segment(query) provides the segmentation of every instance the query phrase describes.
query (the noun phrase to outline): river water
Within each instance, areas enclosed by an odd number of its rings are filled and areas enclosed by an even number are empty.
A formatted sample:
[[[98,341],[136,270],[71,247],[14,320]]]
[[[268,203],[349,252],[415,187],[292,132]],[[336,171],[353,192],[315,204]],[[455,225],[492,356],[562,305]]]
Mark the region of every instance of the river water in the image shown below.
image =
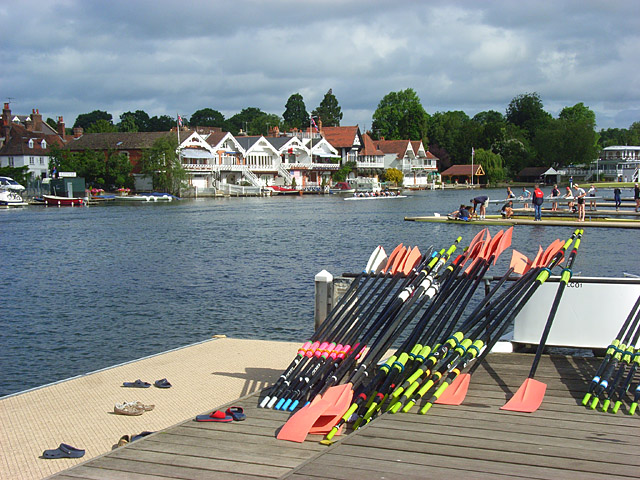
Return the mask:
[[[314,275],[324,268],[335,274],[361,271],[373,249],[380,244],[389,252],[400,242],[426,250],[429,246],[448,247],[459,234],[466,243],[483,227],[471,225],[406,222],[403,217],[451,212],[474,195],[466,190],[412,192],[406,199],[359,201],[345,201],[339,196],[319,196],[182,200],[178,202],[94,206],[87,208],[53,208],[37,207],[0,211],[3,281],[0,287],[0,396],[20,391],[210,338],[214,333],[235,337],[303,342],[313,330]],[[637,231],[587,228],[573,270],[588,276],[620,276],[625,272],[640,273],[638,250],[640,235]],[[567,239],[573,227],[517,226],[513,236],[513,247],[533,258],[539,244],[545,246],[557,238]],[[507,269],[508,255],[504,255],[490,271],[499,276]],[[504,198],[503,190],[487,190],[492,198]],[[492,204],[488,213],[495,213],[499,207]]]

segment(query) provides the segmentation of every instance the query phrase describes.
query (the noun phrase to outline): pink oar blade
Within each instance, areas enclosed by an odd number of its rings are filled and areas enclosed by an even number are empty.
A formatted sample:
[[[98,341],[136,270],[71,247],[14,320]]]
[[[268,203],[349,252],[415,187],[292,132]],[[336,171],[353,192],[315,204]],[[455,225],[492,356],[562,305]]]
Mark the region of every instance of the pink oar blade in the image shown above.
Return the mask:
[[[547,385],[539,381],[532,378],[527,378],[520,387],[511,399],[499,409],[526,413],[533,413],[539,408],[544,398]]]
[[[420,261],[422,257],[422,255],[417,246],[415,246],[406,257],[403,265],[401,270],[403,274],[408,275],[415,267]]]
[[[528,271],[532,263],[525,255],[514,249],[512,251],[512,256],[510,266],[510,268],[513,268],[513,272],[521,275]]]
[[[436,401],[435,404],[454,405],[461,405],[466,396],[470,382],[471,375],[465,373],[457,376],[451,384],[440,396]]]
[[[382,273],[387,273],[390,269],[391,268],[396,257],[403,248],[404,248],[402,243],[395,247],[395,248],[392,252],[388,257],[386,264],[382,271],[384,272]]]
[[[332,387],[328,389],[324,396],[324,401],[331,404],[327,409],[316,421],[309,431],[310,434],[317,434],[326,435],[339,421],[351,405],[353,398],[353,389],[352,384],[348,384]]]

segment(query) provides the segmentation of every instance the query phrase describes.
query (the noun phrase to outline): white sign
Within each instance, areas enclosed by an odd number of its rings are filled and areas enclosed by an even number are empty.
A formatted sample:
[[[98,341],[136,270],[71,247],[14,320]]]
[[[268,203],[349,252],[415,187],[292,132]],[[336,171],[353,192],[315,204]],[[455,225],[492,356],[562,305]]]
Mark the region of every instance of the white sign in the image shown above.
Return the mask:
[[[62,178],[75,178],[76,176],[76,172],[59,172],[59,177]]]

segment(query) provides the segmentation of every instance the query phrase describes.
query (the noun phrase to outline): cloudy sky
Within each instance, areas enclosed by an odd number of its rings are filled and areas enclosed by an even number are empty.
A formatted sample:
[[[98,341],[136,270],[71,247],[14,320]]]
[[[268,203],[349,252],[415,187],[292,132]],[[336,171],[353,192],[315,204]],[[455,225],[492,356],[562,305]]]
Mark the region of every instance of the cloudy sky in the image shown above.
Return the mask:
[[[563,107],[582,102],[596,112],[598,128],[627,127],[640,119],[640,3],[636,0],[526,0],[467,1],[347,0],[195,1],[135,0],[0,0],[0,94],[4,103],[10,98],[12,112],[25,114],[38,107],[44,118],[62,116],[70,127],[78,114],[98,109],[110,112],[117,123],[120,113],[141,109],[152,115],[189,116],[200,108],[214,108],[229,117],[249,106],[282,116],[288,96],[300,92],[309,111],[316,107],[331,87],[344,113],[342,124],[370,128],[376,105],[389,92],[414,88],[428,113],[461,109],[471,116],[490,108],[503,113],[515,95],[537,91],[547,111],[556,116]]]

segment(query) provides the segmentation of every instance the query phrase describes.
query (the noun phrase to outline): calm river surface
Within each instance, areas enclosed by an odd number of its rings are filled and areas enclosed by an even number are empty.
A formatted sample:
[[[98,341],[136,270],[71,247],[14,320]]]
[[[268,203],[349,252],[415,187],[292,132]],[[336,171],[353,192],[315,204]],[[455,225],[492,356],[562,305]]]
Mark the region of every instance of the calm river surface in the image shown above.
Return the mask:
[[[166,204],[109,205],[86,208],[36,208],[0,211],[0,234],[4,280],[0,286],[0,392],[1,396],[210,338],[214,333],[243,338],[303,341],[313,330],[314,275],[324,268],[335,274],[361,271],[372,250],[380,243],[389,252],[400,242],[426,250],[429,246],[446,247],[460,234],[465,245],[481,227],[468,225],[404,222],[403,217],[450,212],[474,195],[469,190],[415,192],[405,199],[364,201],[345,201],[339,196],[320,196],[183,200]],[[587,229],[573,271],[596,276],[621,276],[623,272],[640,273],[639,232],[615,229]],[[512,246],[530,256],[556,238],[568,238],[574,228],[536,226],[515,227]],[[489,271],[498,276],[506,270],[506,255]],[[504,198],[504,190],[487,191],[492,198]],[[489,213],[495,213],[499,207],[492,204]]]

